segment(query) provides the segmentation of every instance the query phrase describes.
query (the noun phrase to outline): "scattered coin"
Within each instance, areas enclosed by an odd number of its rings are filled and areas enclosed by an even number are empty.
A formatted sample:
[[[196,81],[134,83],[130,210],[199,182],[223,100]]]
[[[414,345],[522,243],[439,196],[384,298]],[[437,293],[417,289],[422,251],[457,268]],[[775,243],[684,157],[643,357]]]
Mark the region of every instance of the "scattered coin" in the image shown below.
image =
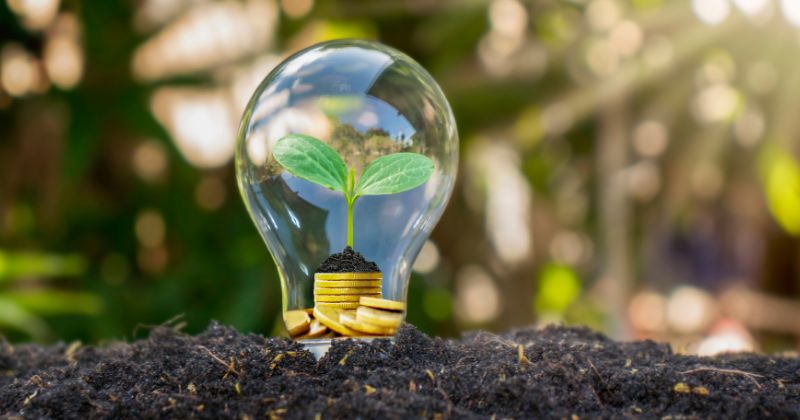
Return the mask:
[[[352,302],[357,303],[362,296],[358,295],[315,295],[315,302],[321,303],[332,302]],[[379,294],[369,295],[372,296],[379,296]]]
[[[315,288],[370,288],[381,287],[381,279],[375,280],[315,280]]]
[[[314,316],[323,324],[332,330],[341,334],[351,336],[359,335],[358,333],[340,323],[339,319],[341,312],[341,310],[335,308],[316,305],[314,309]]]
[[[382,273],[378,272],[370,273],[365,273],[348,272],[344,273],[316,273],[314,276],[315,280],[378,280],[382,279]]]
[[[385,299],[373,297],[361,297],[359,301],[361,305],[373,308],[386,310],[397,311],[404,311],[406,306],[404,302]]]
[[[311,319],[309,315],[305,310],[301,309],[302,310],[292,310],[284,312],[283,317],[288,333],[292,336],[297,336],[309,331]]]
[[[398,329],[383,327],[358,321],[354,316],[348,313],[342,312],[339,319],[342,324],[351,329],[368,334],[379,335],[394,335]]]
[[[356,318],[359,322],[368,323],[380,327],[397,328],[402,323],[403,317],[403,313],[392,312],[385,310],[377,309],[365,306],[358,306],[356,314]]]
[[[312,319],[310,324],[309,331],[297,339],[308,339],[319,338],[329,332],[329,329],[317,319]]]
[[[314,295],[372,295],[381,293],[381,287],[371,288],[355,288],[349,287],[325,288],[321,288],[317,286],[314,290]]]

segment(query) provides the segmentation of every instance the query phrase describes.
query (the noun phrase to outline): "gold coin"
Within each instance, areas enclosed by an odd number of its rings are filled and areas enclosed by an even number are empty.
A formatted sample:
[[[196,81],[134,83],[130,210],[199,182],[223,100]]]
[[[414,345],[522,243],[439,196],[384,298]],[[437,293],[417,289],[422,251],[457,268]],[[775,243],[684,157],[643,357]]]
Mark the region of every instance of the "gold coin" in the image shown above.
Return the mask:
[[[381,293],[381,288],[355,288],[349,287],[325,288],[315,287],[314,292],[315,295],[373,295]]]
[[[368,288],[381,287],[381,279],[375,280],[315,280],[315,288]]]
[[[404,302],[385,299],[372,297],[362,297],[360,300],[360,305],[380,309],[394,311],[404,311],[406,306]]]
[[[312,319],[310,324],[309,331],[305,334],[296,339],[308,339],[319,338],[321,337],[330,331],[326,326],[316,319]]]
[[[403,317],[402,313],[392,312],[364,306],[360,306],[357,308],[356,317],[357,321],[364,323],[368,323],[376,326],[390,328],[397,328],[402,323]]]
[[[319,306],[339,309],[355,309],[360,306],[358,302],[317,302],[314,307],[321,307]]]
[[[341,310],[335,308],[327,307],[315,306],[314,311],[314,316],[323,324],[332,330],[341,334],[351,336],[359,335],[358,333],[341,324],[339,320]]]
[[[349,302],[358,303],[361,295],[314,295],[315,302],[339,302],[337,303],[345,302]],[[381,296],[378,294],[372,294],[371,296]]]
[[[350,314],[341,312],[339,320],[343,325],[353,330],[367,334],[378,335],[394,335],[398,329],[378,326],[371,324],[357,321],[357,319]]]
[[[300,310],[292,310],[284,312],[283,317],[289,334],[294,337],[303,334],[309,330],[311,320],[308,313],[302,309]]]
[[[351,272],[346,272],[344,273],[315,273],[314,277],[316,281],[317,280],[378,280],[382,279],[382,273],[378,272],[369,273]]]

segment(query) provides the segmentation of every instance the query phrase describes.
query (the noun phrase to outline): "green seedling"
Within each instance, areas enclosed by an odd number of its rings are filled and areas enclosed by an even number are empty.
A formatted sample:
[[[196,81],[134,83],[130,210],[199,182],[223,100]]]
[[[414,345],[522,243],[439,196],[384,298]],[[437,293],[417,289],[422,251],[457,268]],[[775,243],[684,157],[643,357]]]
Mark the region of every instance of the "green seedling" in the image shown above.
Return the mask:
[[[353,207],[359,197],[369,195],[386,195],[395,194],[409,190],[421,185],[429,179],[434,170],[434,163],[430,158],[416,153],[395,153],[380,157],[371,162],[357,180],[354,167],[349,168],[335,150],[325,143],[311,136],[296,134],[289,134],[278,141],[273,152],[275,159],[292,175],[344,194],[347,204],[348,237],[347,242],[348,246],[353,247]]]

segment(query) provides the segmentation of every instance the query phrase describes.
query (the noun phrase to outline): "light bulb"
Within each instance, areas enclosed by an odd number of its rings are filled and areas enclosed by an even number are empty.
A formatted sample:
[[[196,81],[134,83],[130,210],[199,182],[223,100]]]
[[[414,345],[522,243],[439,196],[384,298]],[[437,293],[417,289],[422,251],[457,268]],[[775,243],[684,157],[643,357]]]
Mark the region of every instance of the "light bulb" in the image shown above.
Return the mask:
[[[325,326],[323,315],[336,315],[334,322],[377,322],[401,319],[405,314],[372,307],[360,308],[359,298],[346,287],[368,286],[369,296],[405,304],[413,262],[442,213],[453,189],[458,165],[458,135],[450,106],[436,82],[419,64],[405,54],[379,43],[356,40],[339,40],[318,44],[292,55],[276,67],[257,88],[244,113],[236,147],[236,174],[245,205],[274,259],[280,275],[284,319],[290,332],[301,338],[317,337],[314,327]],[[348,276],[330,274],[332,280],[316,281],[321,265],[333,254],[341,253],[349,244],[367,260],[375,263],[382,274],[358,273]],[[397,328],[374,328],[372,323],[362,334],[392,335]],[[347,286],[323,292],[335,297],[320,297],[320,287]],[[313,307],[337,307],[335,312],[316,313]],[[328,338],[342,334],[329,328]]]

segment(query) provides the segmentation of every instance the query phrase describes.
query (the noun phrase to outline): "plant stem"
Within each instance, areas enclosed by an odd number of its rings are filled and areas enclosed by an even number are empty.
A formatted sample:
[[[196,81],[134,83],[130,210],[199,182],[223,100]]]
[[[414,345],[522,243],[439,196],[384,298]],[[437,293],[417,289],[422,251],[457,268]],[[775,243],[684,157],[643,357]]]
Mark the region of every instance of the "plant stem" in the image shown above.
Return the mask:
[[[347,245],[352,248],[354,243],[353,236],[353,214],[354,200],[347,200],[348,210],[348,234]]]
[[[350,168],[347,181],[346,193],[345,196],[347,203],[347,207],[348,213],[347,217],[348,227],[348,233],[347,245],[352,248],[354,247],[354,233],[353,212],[354,204],[357,198],[354,190],[355,188],[355,177],[354,168]]]

